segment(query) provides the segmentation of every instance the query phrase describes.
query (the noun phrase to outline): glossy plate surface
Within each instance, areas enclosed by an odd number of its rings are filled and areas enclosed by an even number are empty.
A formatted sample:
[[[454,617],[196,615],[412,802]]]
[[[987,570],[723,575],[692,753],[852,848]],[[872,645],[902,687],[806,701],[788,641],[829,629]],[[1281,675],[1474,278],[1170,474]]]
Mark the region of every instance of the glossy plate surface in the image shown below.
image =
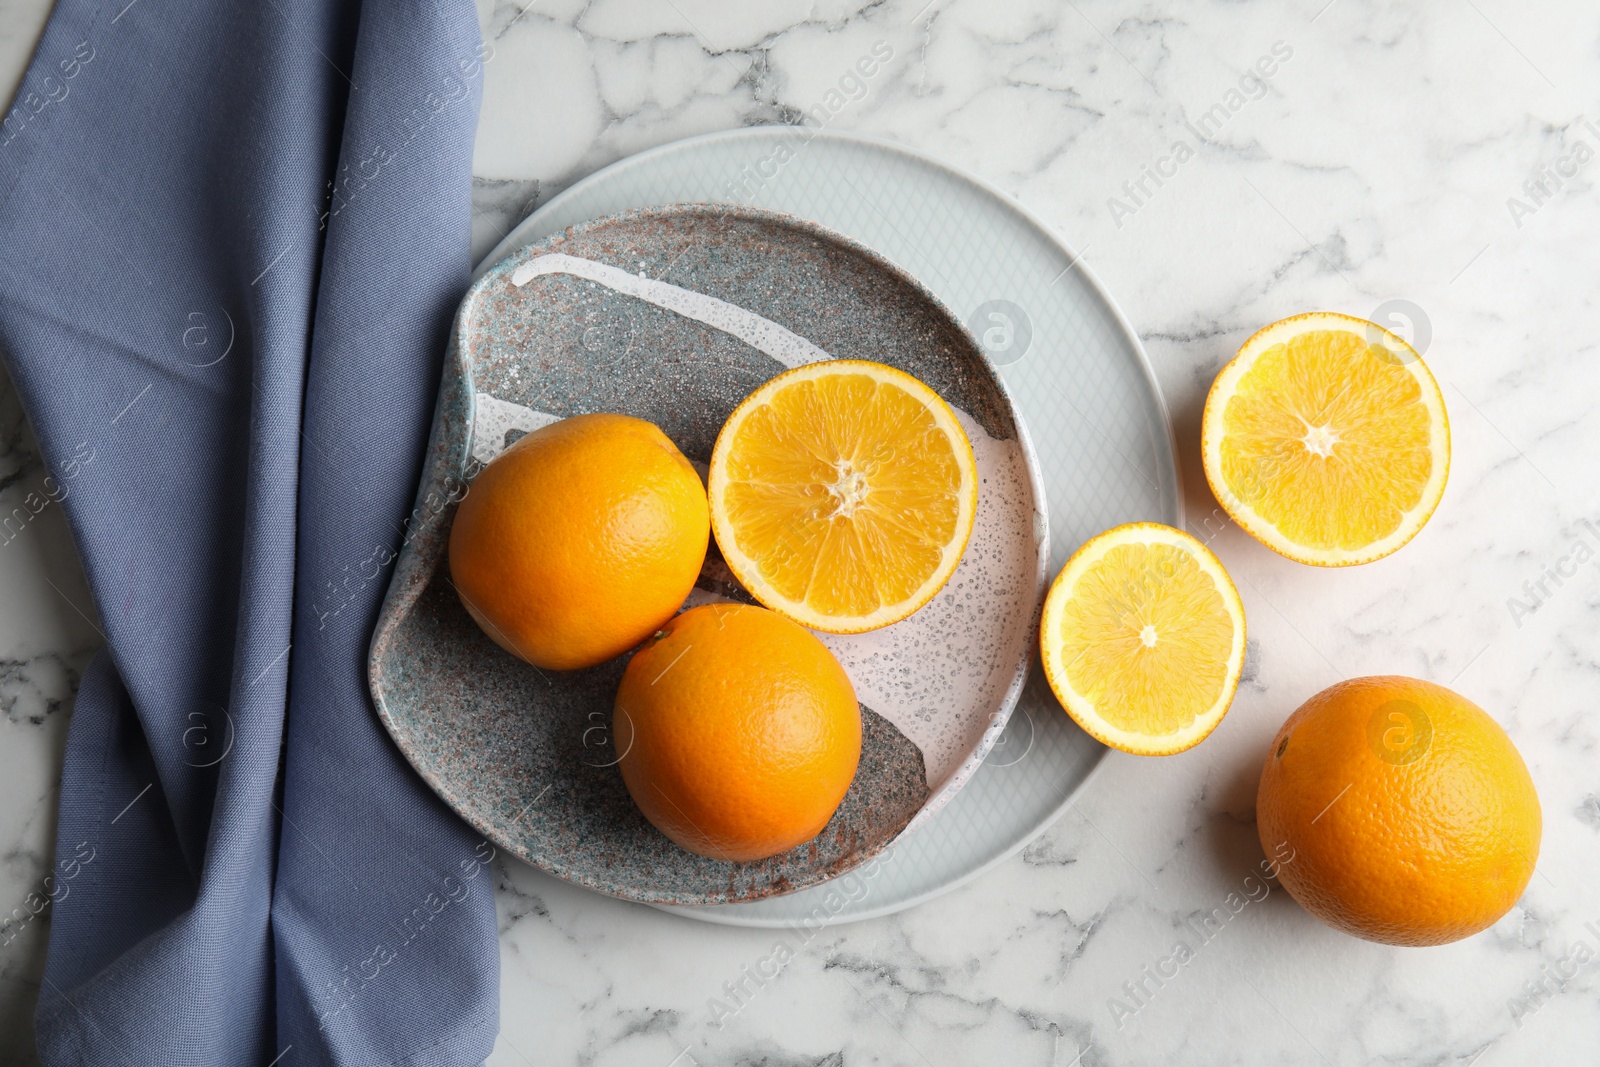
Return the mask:
[[[374,640],[370,677],[381,717],[410,761],[448,803],[497,844],[562,878],[615,896],[652,903],[703,904],[762,900],[837,877],[876,856],[908,826],[932,817],[976,771],[1021,693],[1043,586],[1046,540],[1042,485],[1009,396],[970,334],[915,278],[863,246],[806,220],[740,205],[680,205],[627,210],[565,229],[505,257],[478,278],[458,313],[414,529],[404,548]],[[627,656],[584,671],[543,672],[501,651],[469,618],[450,583],[445,551],[455,502],[476,471],[521,435],[556,419],[591,412],[620,412],[650,420],[702,467],[728,414],[754,389],[786,368],[835,358],[869,359],[911,373],[950,402],[973,446],[981,486],[972,537],[951,580],[926,606],[901,623],[860,635],[819,635],[851,675],[864,720],[863,756],[851,790],[819,838],[765,861],[738,864],[695,856],[677,847],[645,821],[622,785],[610,729],[614,696]],[[729,599],[753,603],[713,551],[686,606]]]
[[[1170,420],[1139,338],[1085,263],[1046,224],[994,187],[910,149],[881,140],[788,127],[757,127],[691,138],[636,155],[583,179],[539,209],[483,260],[486,268],[512,251],[584,220],[632,208],[679,202],[716,201],[765,207],[812,219],[874,249],[907,269],[974,328],[1017,402],[1039,461],[1050,516],[1049,575],[1092,535],[1125,522],[1147,520],[1183,527],[1182,500]],[[804,921],[848,921],[894,912],[949,890],[1018,852],[1063,812],[1106,753],[1063,714],[1036,669],[1031,671],[1021,699],[981,769],[938,814],[897,841],[875,862],[837,883],[752,903],[673,910],[711,922],[776,927]]]

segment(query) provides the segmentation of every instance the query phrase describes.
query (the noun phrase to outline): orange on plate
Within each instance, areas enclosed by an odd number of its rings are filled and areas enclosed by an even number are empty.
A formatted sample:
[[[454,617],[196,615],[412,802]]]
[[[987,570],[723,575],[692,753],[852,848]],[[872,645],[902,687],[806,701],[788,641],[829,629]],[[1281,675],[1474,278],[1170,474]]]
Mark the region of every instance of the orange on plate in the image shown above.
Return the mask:
[[[448,547],[451,579],[465,607],[485,633],[505,649],[541,668],[571,669],[593,666],[623,653],[651,635],[679,609],[698,577],[710,541],[707,502],[698,474],[669,438],[651,422],[616,414],[588,414],[562,420],[525,435],[479,473],[456,513]]]
[[[1203,466],[1212,491],[1231,518],[1268,547],[1299,562],[1330,567],[1366,563],[1391,554],[1415,536],[1435,510],[1444,491],[1451,456],[1448,418],[1440,388],[1418,353],[1396,335],[1370,322],[1337,313],[1317,312],[1284,319],[1252,335],[1214,381],[1205,404],[1202,431]]]
[[[719,604],[693,608],[674,619],[630,660],[615,700],[613,730],[622,776],[631,796],[650,822],[681,847],[700,855],[732,861],[758,860],[781,853],[818,836],[844,798],[856,773],[863,738],[860,713],[851,682],[834,656],[812,633],[773,612],[749,605]]]
[[[1091,539],[1075,553],[1050,586],[1040,625],[1041,654],[1047,679],[1062,706],[1084,730],[1109,746],[1138,755],[1168,755],[1189,749],[1209,735],[1229,709],[1242,669],[1245,646],[1245,617],[1235,586],[1217,558],[1190,534],[1156,523],[1135,523],[1114,528]]]
[[[760,603],[812,629],[836,633],[858,633],[899,622],[930,601],[953,574],[970,536],[976,512],[978,475],[970,443],[951,408],[931,389],[905,372],[865,360],[828,360],[802,366],[774,377],[742,402],[726,422],[715,444],[708,481],[712,523],[720,550],[735,576]]]
[[[1396,675],[1346,680],[1316,694],[1287,719],[1272,742],[1260,780],[1257,802],[1258,831],[1263,848],[1284,857],[1278,879],[1308,911],[1333,927],[1365,939],[1396,945],[1437,945],[1457,940],[1489,927],[1515,904],[1531,878],[1540,848],[1541,812],[1534,784],[1516,748],[1499,725],[1472,702],[1443,686]]]

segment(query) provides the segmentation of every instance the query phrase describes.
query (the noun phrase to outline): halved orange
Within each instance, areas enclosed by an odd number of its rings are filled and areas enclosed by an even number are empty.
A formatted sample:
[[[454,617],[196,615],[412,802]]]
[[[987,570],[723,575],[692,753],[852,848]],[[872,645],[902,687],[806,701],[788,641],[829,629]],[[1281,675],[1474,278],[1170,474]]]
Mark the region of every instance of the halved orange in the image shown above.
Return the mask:
[[[1323,566],[1359,565],[1391,554],[1415,536],[1435,510],[1444,491],[1450,460],[1449,422],[1440,388],[1418,353],[1396,335],[1371,322],[1336,313],[1318,312],[1280,320],[1249,338],[1212,384],[1205,407],[1202,430],[1203,467],[1213,492],[1231,518],[1268,547],[1298,562]]]
[[[720,551],[736,577],[759,602],[811,629],[836,633],[858,633],[900,622],[932,599],[954,572],[971,533],[977,508],[977,469],[970,443],[950,406],[925,384],[897,369],[865,360],[828,360],[793,368],[767,382],[742,402],[720,431],[710,463],[708,486],[713,529]]]
[[[1195,746],[1215,728],[1229,709],[1242,671],[1246,632],[1243,608],[1235,586],[1215,555],[1191,535],[1157,523],[1132,523],[1106,531],[1079,548],[1056,578],[1046,598],[1040,629],[1041,653],[1047,680],[1066,711],[1085,731],[1113,748],[1140,755],[1170,755]]]

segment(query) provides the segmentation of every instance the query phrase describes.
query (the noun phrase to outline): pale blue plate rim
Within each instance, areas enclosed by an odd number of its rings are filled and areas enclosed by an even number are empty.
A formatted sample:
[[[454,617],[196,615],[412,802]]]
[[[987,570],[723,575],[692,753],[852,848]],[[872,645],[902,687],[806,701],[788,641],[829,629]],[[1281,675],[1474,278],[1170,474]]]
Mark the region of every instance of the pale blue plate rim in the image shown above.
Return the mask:
[[[1165,433],[1172,483],[1169,524],[1183,530],[1186,526],[1183,479],[1174,426],[1166,398],[1141,339],[1118,302],[1083,257],[1042,217],[996,185],[940,159],[888,138],[855,132],[808,129],[808,138],[855,144],[896,154],[939,172],[1000,202],[1060,250],[1107,311],[1134,355]],[[543,218],[564,210],[566,204],[619,171],[648,165],[654,158],[693,149],[697,145],[738,140],[755,141],[793,132],[795,127],[783,125],[756,125],[689,136],[632,154],[583,177],[547,201],[518,224],[480,260],[473,273],[474,282],[498,262],[534,239],[525,235],[541,226]],[[1099,774],[1111,749],[1089,738],[1093,745],[1090,768],[1060,802],[1017,838],[988,859],[920,893],[876,907],[842,913],[830,919],[830,923],[858,922],[894,914],[946,894],[984,875],[1021,852],[1056,822]],[[793,920],[739,914],[740,904],[698,907],[648,906],[695,921],[746,928],[788,928]],[[918,834],[935,830],[938,818],[911,832]]]

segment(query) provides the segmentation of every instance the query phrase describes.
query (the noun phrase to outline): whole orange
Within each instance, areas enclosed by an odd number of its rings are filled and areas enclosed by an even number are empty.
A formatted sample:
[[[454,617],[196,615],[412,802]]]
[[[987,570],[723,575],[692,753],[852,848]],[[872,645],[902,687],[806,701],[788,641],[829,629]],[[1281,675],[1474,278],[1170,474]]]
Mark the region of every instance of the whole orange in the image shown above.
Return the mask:
[[[846,795],[858,766],[862,734],[860,713],[851,681],[833,655],[810,631],[768,609],[720,603],[693,608],[674,619],[629,662],[616,697],[612,726],[623,778],[640,811],[667,837],[690,852],[719,859],[749,862],[775,855],[818,836]]]
[[[561,420],[525,435],[479,473],[456,513],[449,543],[450,575],[465,608],[487,634],[505,649],[540,667],[565,670],[592,666],[626,652],[658,629],[683,604],[701,569],[709,541],[709,509],[703,486],[691,464],[657,425],[617,414],[589,414]]]
[[[1373,676],[1337,683],[1309,699],[1281,727],[1266,758],[1257,799],[1258,832],[1268,854],[1282,856],[1278,879],[1307,910],[1331,926],[1367,940],[1410,946],[1446,944],[1487,928],[1513,907],[1531,878],[1540,847],[1542,820],[1534,784],[1520,755],[1502,728],[1474,703],[1441,685],[1399,676]]]

